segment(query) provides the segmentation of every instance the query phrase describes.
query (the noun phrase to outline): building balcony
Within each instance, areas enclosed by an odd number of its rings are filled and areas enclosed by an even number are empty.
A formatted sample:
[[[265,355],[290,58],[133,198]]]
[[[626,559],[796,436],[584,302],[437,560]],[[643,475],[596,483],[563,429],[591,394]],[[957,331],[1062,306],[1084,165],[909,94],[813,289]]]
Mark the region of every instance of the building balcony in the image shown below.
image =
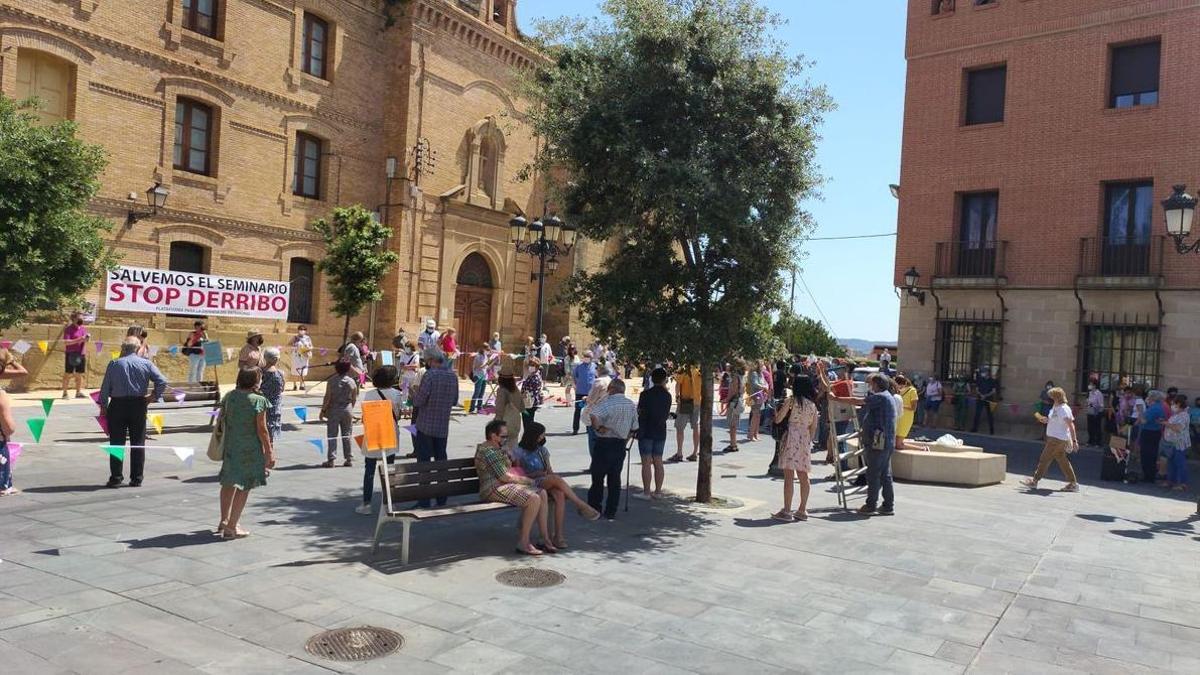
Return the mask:
[[[932,282],[935,287],[991,287],[1007,284],[1006,265],[1008,241],[958,241],[940,242],[936,243],[934,272]]]
[[[1140,238],[1081,238],[1080,243],[1077,286],[1091,288],[1156,288],[1162,285],[1163,256],[1165,236],[1147,236]]]

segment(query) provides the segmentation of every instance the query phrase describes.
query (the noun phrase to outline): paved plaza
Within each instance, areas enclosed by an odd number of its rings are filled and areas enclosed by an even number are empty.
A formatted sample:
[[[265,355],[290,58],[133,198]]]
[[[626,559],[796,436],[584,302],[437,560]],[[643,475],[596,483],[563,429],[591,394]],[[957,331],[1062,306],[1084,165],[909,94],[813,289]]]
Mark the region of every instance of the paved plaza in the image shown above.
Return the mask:
[[[667,486],[678,497],[651,503],[634,500],[615,522],[570,520],[568,551],[534,560],[513,555],[515,511],[506,511],[414,525],[412,565],[398,564],[399,525],[390,529],[376,562],[368,559],[375,518],[356,514],[363,468],[322,469],[310,438],[324,437],[322,424],[301,425],[291,411],[269,485],[252,493],[243,523],[253,536],[226,543],[210,534],[217,519],[217,466],[203,457],[207,432],[169,427],[153,444],[196,447],[194,466],[183,466],[170,450],[151,450],[143,488],[103,489],[108,465],[90,401],[54,406],[41,445],[29,445],[15,467],[19,496],[0,498],[0,668],[6,673],[149,673],[466,672],[559,673],[976,672],[1067,673],[1200,672],[1200,594],[1195,503],[1157,490],[1098,483],[1098,453],[1077,454],[1082,493],[1022,492],[1016,480],[1031,469],[1039,447],[1029,442],[982,442],[1009,457],[1009,477],[1002,485],[973,489],[899,483],[896,517],[865,519],[839,510],[827,482],[815,482],[809,522],[782,525],[768,518],[780,505],[781,482],[766,476],[770,443],[745,444],[741,453],[714,457],[714,490],[731,508],[704,508],[691,504],[696,464],[668,465]],[[325,629],[364,625],[395,629],[405,645],[393,655],[357,663],[327,661],[305,652],[306,640]],[[556,469],[578,487],[586,485],[586,437],[569,435],[569,408],[538,413],[552,431],[549,443]],[[565,574],[562,585],[541,589],[512,588],[495,581],[498,571],[532,565]],[[470,457],[486,418],[462,416],[451,426],[450,457]],[[167,427],[204,422],[202,412],[167,412]],[[288,396],[286,406],[307,405],[314,422],[320,398]],[[17,409],[19,428],[42,409],[28,404]]]

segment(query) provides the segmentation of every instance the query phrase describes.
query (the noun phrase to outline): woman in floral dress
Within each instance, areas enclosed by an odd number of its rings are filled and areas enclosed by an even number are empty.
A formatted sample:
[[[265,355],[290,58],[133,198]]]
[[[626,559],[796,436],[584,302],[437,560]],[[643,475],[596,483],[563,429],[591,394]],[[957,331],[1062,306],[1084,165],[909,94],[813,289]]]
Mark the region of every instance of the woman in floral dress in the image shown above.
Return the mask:
[[[787,431],[781,444],[779,466],[784,471],[784,508],[771,516],[776,520],[787,522],[807,520],[806,508],[810,490],[811,454],[812,442],[817,430],[818,422],[817,393],[809,376],[796,376],[792,382],[793,394],[775,414],[775,423],[780,424],[787,420]],[[794,513],[791,508],[796,480],[800,481],[800,504]]]
[[[543,403],[543,379],[541,375],[541,363],[537,358],[527,359],[527,374],[521,386],[522,391],[527,397],[528,404],[525,409],[524,413],[526,421],[533,421],[537,410]]]
[[[277,365],[281,355],[279,350],[273,347],[264,350],[263,355],[265,366],[262,373],[262,380],[259,393],[269,401],[270,407],[266,412],[267,425],[272,443],[277,442],[281,434],[282,427],[281,414],[282,396],[285,386],[285,379],[283,373],[279,370]]]

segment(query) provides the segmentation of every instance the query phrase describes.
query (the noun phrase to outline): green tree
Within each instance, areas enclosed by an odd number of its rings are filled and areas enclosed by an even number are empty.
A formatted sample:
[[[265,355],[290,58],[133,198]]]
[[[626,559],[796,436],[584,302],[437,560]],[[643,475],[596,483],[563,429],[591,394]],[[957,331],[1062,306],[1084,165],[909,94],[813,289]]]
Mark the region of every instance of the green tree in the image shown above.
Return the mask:
[[[322,236],[326,249],[325,257],[317,263],[317,269],[326,275],[333,300],[333,313],[344,318],[343,343],[348,339],[350,320],[368,305],[383,299],[382,282],[391,267],[400,259],[396,253],[384,248],[391,231],[361,205],[335,208],[330,219],[318,219],[311,224],[311,229]]]
[[[576,274],[568,289],[592,331],[614,343],[619,354],[648,362],[665,359],[699,366],[704,384],[701,401],[701,452],[696,499],[710,501],[714,365],[731,356],[765,357],[775,343],[770,333],[770,313],[781,307],[782,272],[796,256],[795,246],[811,223],[798,206],[820,183],[814,162],[818,125],[831,104],[823,89],[797,83],[804,64],[787,58],[771,36],[779,21],[750,0],[610,0],[604,4],[605,19],[591,23],[563,21],[542,26],[540,41],[551,63],[526,77],[521,93],[534,102],[529,114],[533,129],[547,141],[536,162],[541,174],[570,177],[554,187],[555,196],[582,234],[594,240],[616,239],[621,246],[596,272]],[[562,41],[551,45],[548,34]]]
[[[86,213],[85,208],[99,189],[98,177],[107,163],[102,149],[77,139],[75,123],[67,121],[43,126],[28,108],[34,101],[19,103],[0,95],[0,233],[0,329],[11,327],[33,312],[57,311],[67,306],[83,306],[82,294],[97,283],[114,260],[105,247],[102,233],[112,226],[107,219]]]
[[[794,315],[789,312],[783,312],[772,328],[773,333],[779,338],[790,354],[814,354],[820,356],[830,356],[841,357],[845,356],[845,350],[821,322],[808,317]]]

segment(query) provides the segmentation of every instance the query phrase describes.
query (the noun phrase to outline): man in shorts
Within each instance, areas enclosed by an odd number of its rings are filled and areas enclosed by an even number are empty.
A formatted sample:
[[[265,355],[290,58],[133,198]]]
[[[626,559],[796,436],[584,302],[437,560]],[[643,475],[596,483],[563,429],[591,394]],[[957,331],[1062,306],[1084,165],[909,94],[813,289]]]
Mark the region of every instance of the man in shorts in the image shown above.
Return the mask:
[[[684,439],[684,432],[689,424],[692,428],[692,453],[687,457],[687,461],[697,461],[700,436],[700,415],[701,381],[698,369],[693,366],[675,373],[677,409],[675,420],[677,451],[668,461],[673,462],[679,462],[685,460],[682,451]]]
[[[64,372],[62,384],[62,399],[69,399],[68,390],[69,380],[74,376],[76,393],[76,398],[86,398],[82,391],[86,369],[86,361],[85,348],[90,336],[84,324],[82,312],[76,311],[71,314],[71,320],[63,329],[63,341],[65,357]]]

